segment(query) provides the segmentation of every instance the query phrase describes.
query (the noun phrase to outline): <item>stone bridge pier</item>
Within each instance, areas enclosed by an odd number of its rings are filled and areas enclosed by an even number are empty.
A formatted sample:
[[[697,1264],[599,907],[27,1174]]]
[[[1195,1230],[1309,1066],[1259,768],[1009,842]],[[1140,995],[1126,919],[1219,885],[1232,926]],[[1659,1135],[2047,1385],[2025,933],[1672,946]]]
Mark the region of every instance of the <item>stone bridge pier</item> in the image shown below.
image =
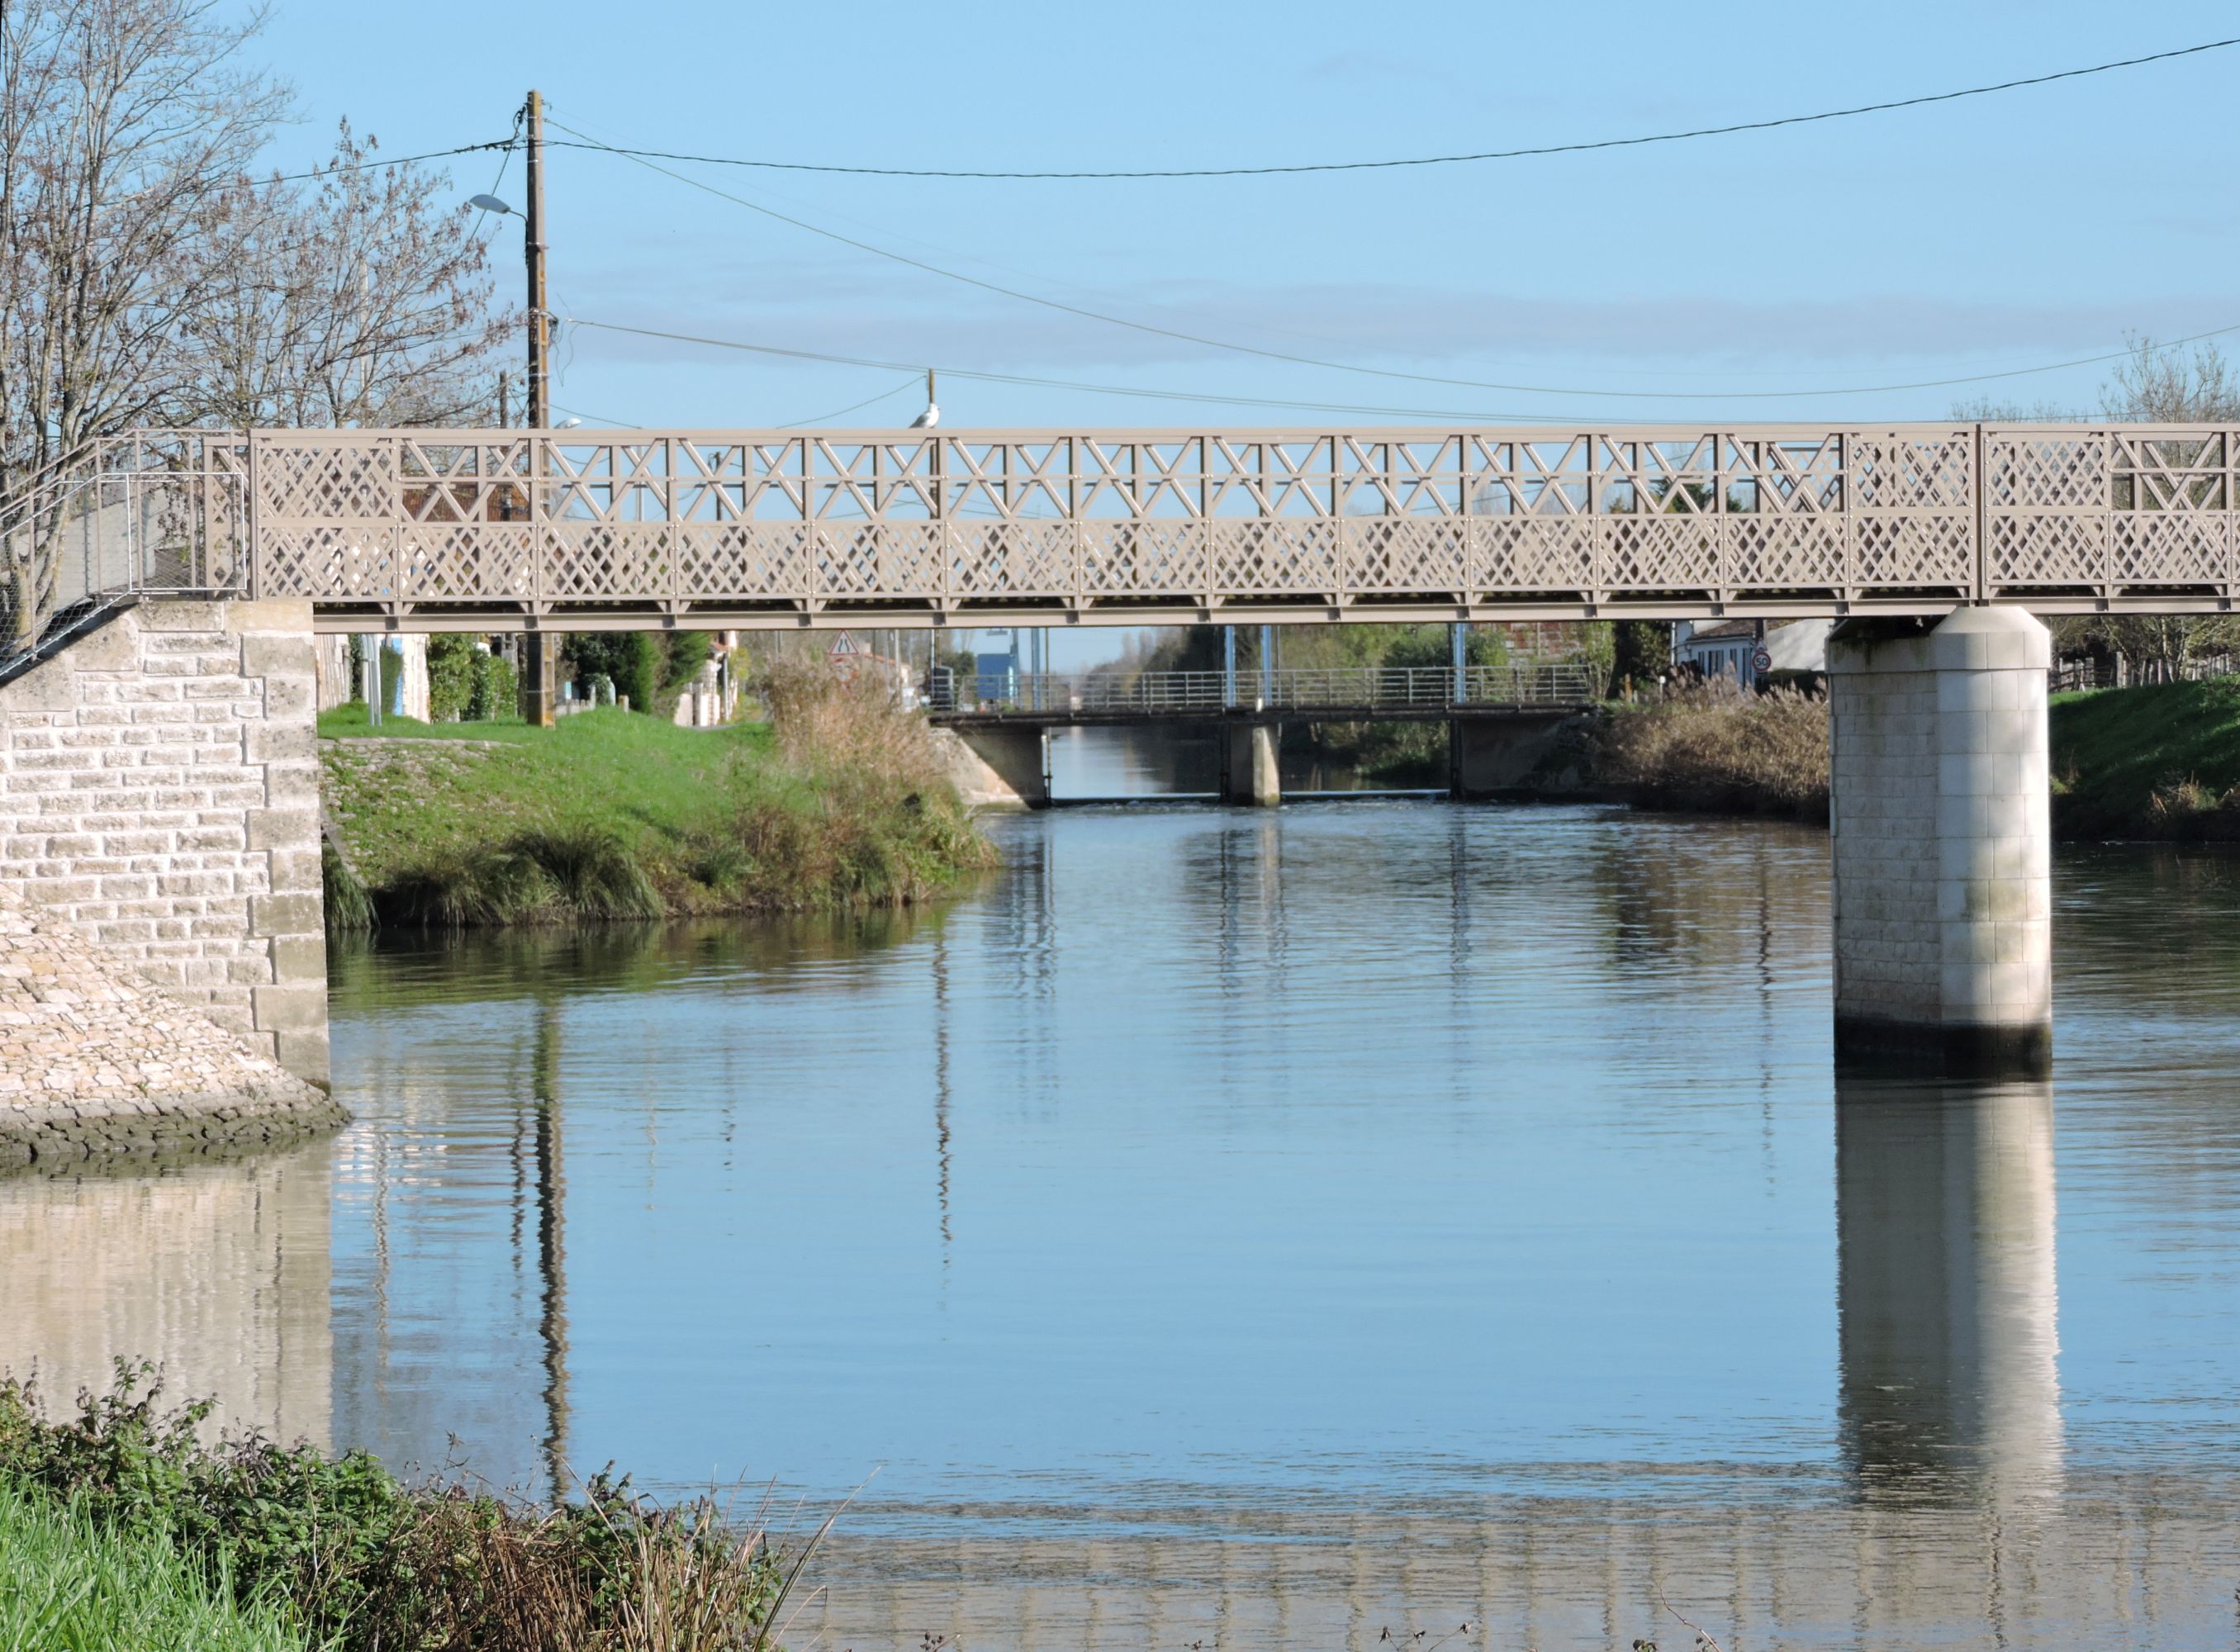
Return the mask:
[[[143,978],[198,1009],[297,1076],[323,1085],[328,1076],[328,1032],[312,616],[309,602],[163,599],[131,605],[0,686],[0,877]]]
[[[2046,680],[2050,652],[2047,629],[2029,614],[2011,608],[1963,607],[1930,629],[1921,621],[1850,621],[1830,637],[1835,1006],[1838,1052],[1919,1051],[1951,1062],[2038,1069],[2049,1062],[2051,1029],[2050,831]]]

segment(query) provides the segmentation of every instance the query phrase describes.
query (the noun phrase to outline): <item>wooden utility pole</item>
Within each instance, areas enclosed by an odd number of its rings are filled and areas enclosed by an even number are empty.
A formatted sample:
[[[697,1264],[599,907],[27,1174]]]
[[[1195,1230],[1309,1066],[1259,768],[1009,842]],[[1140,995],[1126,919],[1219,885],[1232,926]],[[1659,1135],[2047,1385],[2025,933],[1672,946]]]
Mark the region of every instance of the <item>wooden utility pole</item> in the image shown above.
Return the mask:
[[[550,430],[548,373],[550,318],[547,305],[542,95],[533,88],[529,92],[524,113],[528,200],[524,216],[527,289],[527,420],[531,443],[530,486],[533,495],[541,484],[543,469],[537,443]],[[534,726],[551,728],[557,721],[557,638],[539,628],[523,636],[518,703],[523,721]],[[539,514],[533,501],[530,514],[532,535],[541,530]]]
[[[547,363],[550,338],[550,318],[546,306],[546,252],[544,227],[543,130],[541,94],[533,89],[528,93],[525,118],[528,199],[525,216],[528,322],[528,410],[530,428],[542,431],[550,428]]]

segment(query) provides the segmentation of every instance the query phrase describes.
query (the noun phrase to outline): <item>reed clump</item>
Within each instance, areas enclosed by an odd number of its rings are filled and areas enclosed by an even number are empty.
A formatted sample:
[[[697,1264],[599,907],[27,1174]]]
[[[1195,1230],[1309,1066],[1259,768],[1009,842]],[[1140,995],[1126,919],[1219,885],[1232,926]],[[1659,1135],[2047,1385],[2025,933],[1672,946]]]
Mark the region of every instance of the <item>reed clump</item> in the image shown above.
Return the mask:
[[[923,716],[900,709],[878,678],[849,676],[821,659],[775,664],[758,683],[772,713],[769,724],[690,731],[620,710],[571,715],[555,730],[513,730],[507,740],[453,754],[435,742],[330,740],[324,771],[330,804],[364,882],[363,909],[351,903],[341,856],[328,857],[330,911],[368,910],[384,926],[437,929],[583,923],[745,911],[812,911],[917,904],[995,863],[995,852],[957,796]]]
[[[363,1452],[329,1458],[309,1446],[283,1447],[255,1435],[203,1442],[206,1402],[166,1409],[150,1367],[120,1364],[110,1391],[80,1396],[77,1416],[50,1419],[32,1384],[0,1382],[0,1517],[14,1499],[145,1552],[173,1572],[173,1593],[245,1619],[244,1648],[312,1647],[341,1652],[766,1652],[783,1627],[786,1608],[823,1529],[787,1551],[759,1516],[737,1523],[711,1498],[663,1508],[604,1474],[592,1478],[577,1501],[544,1504],[453,1482],[403,1482]]]
[[[1825,823],[1829,814],[1830,736],[1825,696],[1788,687],[1757,695],[1722,679],[1683,686],[1658,702],[1614,709],[1596,723],[1587,736],[1596,778],[1641,807],[1736,813],[1761,813]]]

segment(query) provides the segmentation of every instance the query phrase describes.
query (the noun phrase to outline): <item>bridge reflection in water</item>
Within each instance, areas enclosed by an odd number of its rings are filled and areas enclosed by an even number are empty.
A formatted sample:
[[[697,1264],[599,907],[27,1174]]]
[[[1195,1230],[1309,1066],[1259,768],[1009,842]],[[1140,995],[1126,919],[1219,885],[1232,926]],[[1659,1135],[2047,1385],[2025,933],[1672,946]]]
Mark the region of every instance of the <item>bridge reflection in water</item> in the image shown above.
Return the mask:
[[[834,1590],[810,1621],[836,1644],[910,1646],[929,1627],[972,1644],[1319,1646],[1373,1649],[1385,1630],[1472,1629],[1455,1643],[1482,1648],[1615,1644],[1677,1631],[1660,1597],[1736,1644],[1898,1646],[1940,1626],[1972,1625],[2003,1642],[2038,1643],[2034,1628],[2090,1624],[2143,1578],[2111,1556],[2108,1505],[2064,1480],[2059,1384],[2052,1088],[2043,1081],[1977,1085],[1844,1073],[1837,1091],[1840,1481],[1815,1484],[1720,1464],[1620,1463],[1531,1473],[1537,1489],[1510,1490],[1488,1471],[1479,1495],[1265,1502],[1216,1492],[1162,1498],[1156,1509],[1087,1510],[1023,1502],[919,1511],[926,1534],[837,1542]],[[2144,1516],[2161,1566],[2195,1570],[2215,1564],[2212,1529],[2176,1498]],[[1687,1358],[1685,1349],[1639,1351],[1640,1356]]]

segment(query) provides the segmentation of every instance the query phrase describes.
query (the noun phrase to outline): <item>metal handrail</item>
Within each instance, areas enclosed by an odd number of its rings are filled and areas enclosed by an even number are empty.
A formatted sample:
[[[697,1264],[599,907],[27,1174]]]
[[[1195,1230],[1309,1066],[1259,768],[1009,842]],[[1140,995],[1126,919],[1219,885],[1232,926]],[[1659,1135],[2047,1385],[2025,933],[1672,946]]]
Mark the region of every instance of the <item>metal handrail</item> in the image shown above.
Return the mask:
[[[1500,666],[1439,667],[1283,668],[1271,671],[1167,670],[1029,674],[938,674],[927,684],[928,702],[936,711],[1217,713],[1233,710],[1296,710],[1308,713],[1482,706],[1560,706],[1588,704],[1600,698],[1604,686],[1600,669],[1582,661]]]

